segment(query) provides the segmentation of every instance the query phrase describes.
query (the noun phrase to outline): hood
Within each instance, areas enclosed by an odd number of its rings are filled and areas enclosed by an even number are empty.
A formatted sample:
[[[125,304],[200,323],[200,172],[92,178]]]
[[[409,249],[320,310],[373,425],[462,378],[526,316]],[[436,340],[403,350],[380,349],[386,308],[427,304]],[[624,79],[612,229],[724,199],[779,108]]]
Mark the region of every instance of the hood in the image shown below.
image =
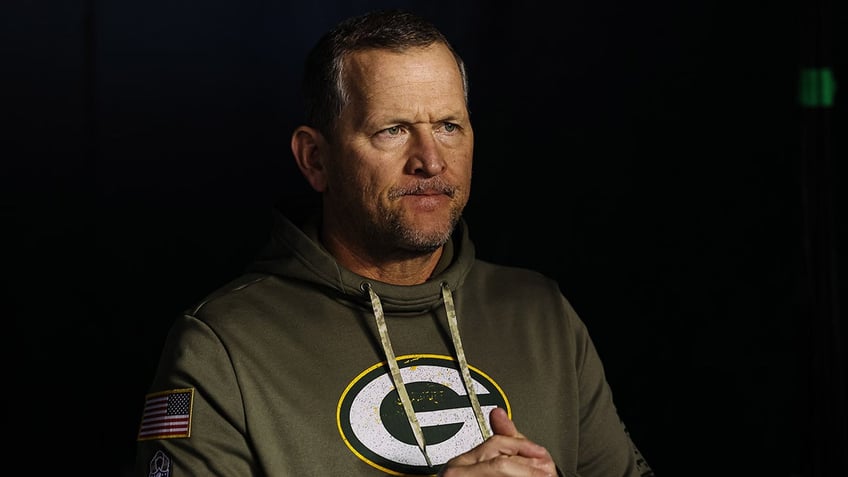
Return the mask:
[[[384,310],[389,313],[416,313],[442,306],[442,283],[446,283],[452,291],[460,288],[472,266],[475,254],[464,219],[459,222],[450,241],[446,245],[442,258],[433,277],[422,284],[410,286],[391,285],[361,276],[341,266],[317,240],[318,235],[316,221],[307,221],[301,228],[280,212],[275,210],[273,225],[268,243],[248,270],[308,282],[325,289],[339,299],[352,301],[366,308],[371,306],[366,284],[370,284],[371,288],[380,296]]]

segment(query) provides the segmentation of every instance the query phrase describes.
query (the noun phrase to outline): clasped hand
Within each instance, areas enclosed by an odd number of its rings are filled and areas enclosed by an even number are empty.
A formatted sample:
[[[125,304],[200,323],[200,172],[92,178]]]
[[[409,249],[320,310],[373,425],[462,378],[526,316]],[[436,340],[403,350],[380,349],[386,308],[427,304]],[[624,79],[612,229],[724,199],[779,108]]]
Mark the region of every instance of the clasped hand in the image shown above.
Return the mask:
[[[493,435],[477,447],[448,461],[439,472],[438,477],[502,476],[507,477],[553,477],[557,475],[556,467],[547,449],[531,441],[518,431],[504,409],[496,408],[489,414]]]

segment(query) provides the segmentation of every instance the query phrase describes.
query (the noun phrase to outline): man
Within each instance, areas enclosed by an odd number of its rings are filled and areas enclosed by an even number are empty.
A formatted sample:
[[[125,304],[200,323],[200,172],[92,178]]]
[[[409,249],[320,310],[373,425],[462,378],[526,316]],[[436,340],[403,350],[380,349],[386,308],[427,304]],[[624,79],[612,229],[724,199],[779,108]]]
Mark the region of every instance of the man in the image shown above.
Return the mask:
[[[467,106],[467,79],[463,62],[436,27],[411,13],[387,10],[345,20],[320,40],[307,59],[305,76],[306,124],[294,130],[291,141],[294,158],[307,181],[321,196],[321,209],[311,219],[297,224],[279,213],[269,247],[244,276],[211,295],[174,324],[147,399],[138,438],[138,474],[152,476],[371,476],[375,475],[508,476],[644,476],[653,474],[631,441],[615,409],[600,360],[585,327],[553,281],[533,271],[503,267],[477,260],[462,213],[470,193],[474,135]]]

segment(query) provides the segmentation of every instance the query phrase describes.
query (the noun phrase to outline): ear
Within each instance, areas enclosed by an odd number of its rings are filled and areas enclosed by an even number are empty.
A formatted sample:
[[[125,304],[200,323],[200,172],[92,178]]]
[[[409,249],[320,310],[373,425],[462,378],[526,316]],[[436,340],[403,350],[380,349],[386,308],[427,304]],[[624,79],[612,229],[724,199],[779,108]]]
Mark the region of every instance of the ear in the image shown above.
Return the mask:
[[[322,134],[316,129],[306,126],[300,126],[293,132],[291,140],[291,148],[296,162],[301,172],[310,184],[312,188],[319,192],[323,192],[327,186],[326,170],[323,162],[328,151],[328,146]]]

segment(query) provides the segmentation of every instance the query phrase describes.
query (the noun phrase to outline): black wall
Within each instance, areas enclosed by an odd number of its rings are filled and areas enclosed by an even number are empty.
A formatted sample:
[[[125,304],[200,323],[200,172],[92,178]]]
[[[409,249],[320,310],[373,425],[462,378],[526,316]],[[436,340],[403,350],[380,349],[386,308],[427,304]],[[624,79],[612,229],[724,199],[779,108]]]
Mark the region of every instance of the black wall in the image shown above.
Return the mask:
[[[9,318],[4,335],[7,369],[6,391],[19,405],[5,408],[14,440],[35,457],[15,459],[22,469],[64,468],[73,474],[126,475],[144,395],[169,324],[189,304],[236,275],[264,240],[270,206],[296,207],[306,189],[290,157],[289,134],[300,118],[298,91],[302,59],[315,39],[339,18],[375,6],[409,6],[430,17],[447,33],[467,62],[471,79],[471,109],[477,138],[474,193],[466,215],[481,258],[538,269],[555,278],[588,325],[604,361],[620,412],[641,450],[660,476],[741,475],[819,476],[846,473],[845,320],[838,303],[844,295],[846,215],[845,93],[839,90],[831,107],[806,107],[797,102],[801,70],[827,67],[845,89],[845,13],[826,2],[724,4],[717,2],[571,2],[552,9],[544,3],[521,2],[495,7],[488,2],[283,2],[94,0],[73,2],[4,2],[2,18],[3,209]]]

